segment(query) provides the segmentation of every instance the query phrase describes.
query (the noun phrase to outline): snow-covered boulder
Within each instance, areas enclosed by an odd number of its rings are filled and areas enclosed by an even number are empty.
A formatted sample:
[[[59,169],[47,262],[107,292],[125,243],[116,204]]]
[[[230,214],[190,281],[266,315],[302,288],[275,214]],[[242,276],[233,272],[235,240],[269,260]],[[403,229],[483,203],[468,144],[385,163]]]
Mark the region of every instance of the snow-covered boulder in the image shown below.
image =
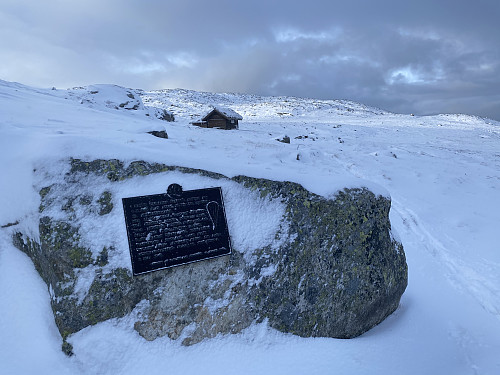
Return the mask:
[[[157,118],[166,121],[171,122],[175,119],[173,114],[164,109],[156,107],[145,106],[138,90],[131,89],[115,85],[107,84],[98,84],[82,87],[77,87],[67,90],[68,97],[86,106],[100,110],[119,110],[132,111],[144,114],[145,116]]]
[[[389,219],[390,198],[376,195],[366,189],[346,189],[329,198],[313,194],[296,183],[274,181],[240,176],[232,178],[206,171],[137,161],[127,164],[117,160],[96,160],[88,162],[73,159],[65,165],[65,173],[57,175],[50,171],[36,170],[41,199],[39,235],[18,232],[13,241],[33,259],[35,266],[49,288],[56,323],[63,337],[65,352],[70,352],[71,334],[104,320],[129,315],[137,332],[149,341],[165,335],[188,345],[219,334],[239,332],[254,322],[267,320],[273,328],[302,336],[349,338],[360,335],[379,323],[396,309],[407,284],[407,266],[402,245],[392,237]],[[166,187],[173,182],[180,183],[185,190],[213,186],[222,186],[233,250],[232,255],[136,276],[132,276],[121,198],[163,192],[151,190],[159,181]]]

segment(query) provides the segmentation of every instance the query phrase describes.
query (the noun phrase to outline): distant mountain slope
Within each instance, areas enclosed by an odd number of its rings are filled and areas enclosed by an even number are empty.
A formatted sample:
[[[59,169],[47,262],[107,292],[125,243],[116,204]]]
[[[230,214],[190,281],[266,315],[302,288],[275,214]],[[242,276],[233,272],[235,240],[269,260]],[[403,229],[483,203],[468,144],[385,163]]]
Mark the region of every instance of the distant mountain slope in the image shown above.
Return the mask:
[[[329,115],[350,115],[363,116],[389,114],[389,112],[346,100],[327,100],[311,99],[283,96],[271,97],[245,94],[200,92],[182,89],[166,89],[154,91],[138,91],[146,104],[166,109],[176,113],[188,119],[194,119],[201,116],[208,110],[210,105],[230,107],[249,119],[253,117],[266,118],[287,118],[299,116]]]

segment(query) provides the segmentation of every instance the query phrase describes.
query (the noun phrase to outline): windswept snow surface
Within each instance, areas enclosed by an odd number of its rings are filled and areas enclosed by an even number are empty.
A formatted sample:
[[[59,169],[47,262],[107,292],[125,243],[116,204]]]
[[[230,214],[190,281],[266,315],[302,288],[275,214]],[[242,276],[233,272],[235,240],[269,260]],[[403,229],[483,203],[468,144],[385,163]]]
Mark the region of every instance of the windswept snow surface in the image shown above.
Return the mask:
[[[444,115],[425,117],[394,114],[348,101],[324,101],[293,98],[204,93],[182,90],[147,92],[103,85],[67,90],[44,90],[0,80],[0,262],[0,374],[141,374],[222,374],[500,374],[500,248],[497,231],[500,226],[500,123],[466,115]],[[70,157],[87,159],[114,158],[130,161],[138,159],[211,170],[231,176],[239,174],[299,182],[312,191],[328,197],[343,187],[363,186],[392,197],[391,219],[394,233],[403,242],[409,268],[409,284],[397,311],[377,327],[355,339],[301,338],[271,330],[265,323],[252,326],[240,334],[217,337],[187,348],[164,337],[148,343],[133,330],[131,316],[86,328],[70,337],[76,355],[68,359],[60,350],[61,339],[53,320],[48,289],[38,276],[29,258],[11,245],[11,235],[14,229],[37,235],[38,194],[33,169],[56,169],[62,159]],[[210,109],[210,105],[229,107],[244,116],[238,131],[196,128],[188,124]],[[148,106],[169,109],[177,118],[172,124],[146,116]],[[113,105],[133,95],[136,111]],[[166,129],[170,139],[155,138],[146,131]],[[290,145],[276,141],[286,135],[292,139]]]

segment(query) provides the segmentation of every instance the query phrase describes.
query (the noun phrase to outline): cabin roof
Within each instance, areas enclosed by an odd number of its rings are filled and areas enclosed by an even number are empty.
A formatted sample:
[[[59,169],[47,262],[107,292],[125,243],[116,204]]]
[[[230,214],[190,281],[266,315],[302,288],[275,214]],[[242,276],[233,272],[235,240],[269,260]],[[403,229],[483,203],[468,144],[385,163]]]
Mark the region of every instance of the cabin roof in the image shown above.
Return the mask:
[[[243,120],[242,116],[230,108],[216,106],[209,113],[202,118],[202,121],[207,121],[210,116],[211,115],[215,112],[219,113],[221,115],[227,119],[230,120]]]

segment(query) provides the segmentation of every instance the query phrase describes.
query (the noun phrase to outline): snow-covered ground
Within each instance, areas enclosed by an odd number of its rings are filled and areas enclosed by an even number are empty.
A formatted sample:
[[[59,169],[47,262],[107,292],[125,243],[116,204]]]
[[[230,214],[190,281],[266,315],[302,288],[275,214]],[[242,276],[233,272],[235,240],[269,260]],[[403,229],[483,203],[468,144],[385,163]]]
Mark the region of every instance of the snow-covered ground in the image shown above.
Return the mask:
[[[0,274],[0,374],[140,374],[215,374],[500,374],[500,198],[500,122],[463,115],[414,116],[394,114],[348,101],[326,101],[279,97],[201,93],[184,90],[148,92],[103,85],[67,90],[46,90],[0,81]],[[68,359],[60,350],[61,340],[51,312],[49,292],[28,257],[11,245],[12,230],[37,233],[38,197],[34,169],[53,167],[69,156],[82,159],[117,158],[125,161],[144,160],[211,170],[230,176],[238,174],[299,182],[313,192],[327,196],[346,186],[365,186],[392,197],[391,221],[405,248],[409,270],[409,283],[398,310],[381,324],[357,339],[301,338],[276,332],[263,324],[250,327],[241,334],[216,337],[187,348],[164,337],[148,343],[133,330],[130,317],[104,322],[80,331],[70,338],[76,354]],[[239,130],[228,131],[195,127],[188,124],[207,112],[211,104],[232,108],[244,117]],[[177,122],[169,123],[155,119],[149,107],[161,107],[173,112]],[[146,131],[166,129],[170,139],[155,138]],[[290,145],[276,141],[286,135],[292,139]]]

